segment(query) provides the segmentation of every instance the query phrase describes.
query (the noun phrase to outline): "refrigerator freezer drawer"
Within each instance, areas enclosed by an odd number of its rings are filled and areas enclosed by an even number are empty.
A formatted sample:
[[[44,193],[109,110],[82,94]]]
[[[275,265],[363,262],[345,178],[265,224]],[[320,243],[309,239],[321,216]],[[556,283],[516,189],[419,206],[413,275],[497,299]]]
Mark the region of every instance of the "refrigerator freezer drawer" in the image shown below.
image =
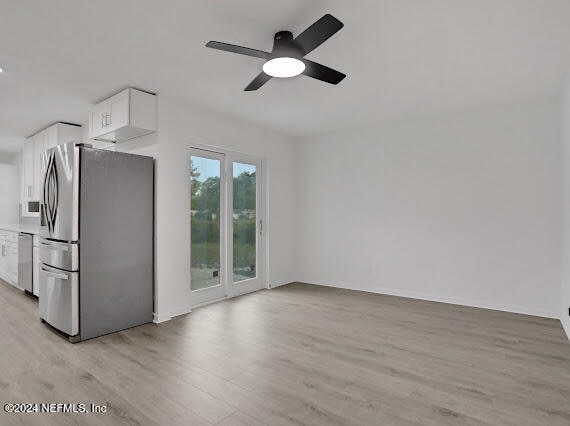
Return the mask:
[[[79,270],[79,247],[78,243],[69,243],[53,241],[45,239],[40,240],[40,262],[47,265],[60,269],[63,269],[69,271],[75,271]]]
[[[40,269],[39,305],[40,317],[53,327],[65,333],[70,336],[76,336],[79,332],[79,294],[78,287],[79,273],[63,271],[41,264]]]

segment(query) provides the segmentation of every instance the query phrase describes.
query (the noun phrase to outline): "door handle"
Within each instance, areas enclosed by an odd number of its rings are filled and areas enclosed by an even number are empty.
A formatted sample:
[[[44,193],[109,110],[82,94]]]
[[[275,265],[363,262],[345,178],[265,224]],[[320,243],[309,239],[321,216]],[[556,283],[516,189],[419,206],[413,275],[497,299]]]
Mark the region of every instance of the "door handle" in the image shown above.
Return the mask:
[[[47,184],[51,158],[49,155],[46,155],[46,169],[44,173],[43,185],[42,204],[42,208],[40,214],[40,226],[48,226],[49,229],[49,224],[47,218],[48,211],[47,202],[48,204],[47,197]]]
[[[58,273],[48,270],[43,267],[40,267],[41,271],[43,271],[47,275],[57,279],[64,280],[68,280],[68,276],[66,274],[62,274]]]
[[[70,249],[66,246],[61,246],[52,244],[42,241],[41,244],[42,245],[49,249],[59,251],[67,251]]]

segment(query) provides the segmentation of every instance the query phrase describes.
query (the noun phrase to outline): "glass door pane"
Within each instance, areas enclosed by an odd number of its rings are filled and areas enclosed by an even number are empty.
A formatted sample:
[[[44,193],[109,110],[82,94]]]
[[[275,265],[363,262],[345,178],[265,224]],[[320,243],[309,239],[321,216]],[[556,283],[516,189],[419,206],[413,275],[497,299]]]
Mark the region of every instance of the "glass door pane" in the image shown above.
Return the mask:
[[[232,213],[233,231],[233,283],[253,279],[257,277],[257,169],[256,165],[237,162],[233,162],[233,209]]]
[[[192,155],[191,160],[191,291],[199,290],[221,285],[220,267],[221,263],[221,219],[221,193],[220,188],[221,160]]]

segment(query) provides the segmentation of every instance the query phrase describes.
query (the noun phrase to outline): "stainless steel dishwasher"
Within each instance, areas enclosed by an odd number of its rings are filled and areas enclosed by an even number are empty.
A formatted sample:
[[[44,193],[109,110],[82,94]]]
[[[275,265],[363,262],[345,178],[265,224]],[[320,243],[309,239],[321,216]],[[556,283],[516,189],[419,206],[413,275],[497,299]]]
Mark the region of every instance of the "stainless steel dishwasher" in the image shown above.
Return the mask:
[[[27,294],[32,295],[33,293],[33,235],[25,233],[20,233],[18,243],[18,286],[24,290]]]

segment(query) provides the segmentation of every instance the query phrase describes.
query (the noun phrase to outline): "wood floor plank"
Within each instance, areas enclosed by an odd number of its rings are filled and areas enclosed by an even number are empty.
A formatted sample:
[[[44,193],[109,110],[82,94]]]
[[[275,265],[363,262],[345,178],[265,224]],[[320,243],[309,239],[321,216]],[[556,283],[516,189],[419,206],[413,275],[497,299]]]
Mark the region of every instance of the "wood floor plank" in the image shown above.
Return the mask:
[[[266,290],[201,308],[163,324],[150,324],[74,345],[69,344],[39,321],[37,302],[0,281],[0,402],[66,402],[107,404],[108,414],[51,414],[37,415],[0,413],[1,425],[214,425],[458,425],[570,425],[570,344],[558,320],[296,283],[271,290]]]
[[[231,415],[219,422],[218,425],[223,426],[262,426],[265,424],[246,414],[240,411],[236,411]]]

